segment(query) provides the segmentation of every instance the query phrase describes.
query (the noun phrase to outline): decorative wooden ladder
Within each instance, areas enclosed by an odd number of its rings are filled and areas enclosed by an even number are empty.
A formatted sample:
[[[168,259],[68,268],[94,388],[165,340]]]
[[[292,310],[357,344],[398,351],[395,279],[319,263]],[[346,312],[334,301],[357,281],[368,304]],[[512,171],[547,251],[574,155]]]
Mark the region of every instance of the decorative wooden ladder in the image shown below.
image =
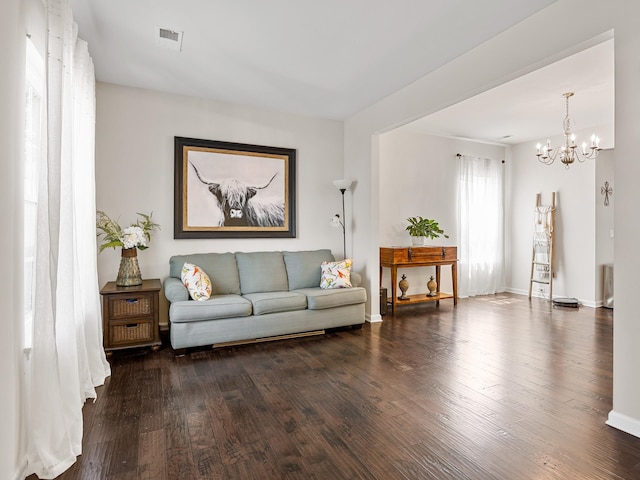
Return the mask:
[[[541,205],[541,193],[536,194],[535,219],[534,226],[532,256],[531,267],[529,291],[529,300],[532,296],[533,283],[538,284],[548,285],[549,293],[549,300],[553,301],[553,279],[555,275],[553,268],[554,263],[553,244],[554,237],[555,203],[555,192],[552,192],[552,200],[551,205]]]

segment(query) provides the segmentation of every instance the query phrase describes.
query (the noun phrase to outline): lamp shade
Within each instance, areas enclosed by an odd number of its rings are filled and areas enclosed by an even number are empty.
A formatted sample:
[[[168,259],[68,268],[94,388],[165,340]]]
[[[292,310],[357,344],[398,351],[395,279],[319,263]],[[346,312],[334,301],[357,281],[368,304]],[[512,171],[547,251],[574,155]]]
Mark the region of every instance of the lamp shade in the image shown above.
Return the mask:
[[[333,183],[336,188],[340,190],[349,190],[352,184],[352,181],[344,179],[339,179],[341,180],[334,180]]]

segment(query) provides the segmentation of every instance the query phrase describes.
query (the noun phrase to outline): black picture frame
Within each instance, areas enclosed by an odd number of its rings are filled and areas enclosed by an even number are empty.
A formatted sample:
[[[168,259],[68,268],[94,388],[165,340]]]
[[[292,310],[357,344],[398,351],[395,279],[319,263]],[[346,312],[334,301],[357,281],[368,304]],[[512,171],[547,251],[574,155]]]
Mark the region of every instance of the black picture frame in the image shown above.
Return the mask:
[[[176,136],[174,140],[174,235],[174,239],[215,238],[296,238],[296,149],[180,137]]]

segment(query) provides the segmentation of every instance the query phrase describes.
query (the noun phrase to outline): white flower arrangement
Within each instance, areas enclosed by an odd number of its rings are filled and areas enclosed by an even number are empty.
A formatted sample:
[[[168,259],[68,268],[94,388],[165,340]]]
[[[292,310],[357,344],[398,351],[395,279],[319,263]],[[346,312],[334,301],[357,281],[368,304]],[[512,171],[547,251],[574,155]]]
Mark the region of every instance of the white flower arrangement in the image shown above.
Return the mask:
[[[151,232],[156,229],[160,229],[160,225],[151,220],[152,213],[148,215],[140,213],[136,214],[142,217],[137,222],[128,227],[122,229],[117,221],[112,221],[103,211],[97,211],[97,215],[96,226],[98,230],[97,237],[103,236],[104,243],[100,244],[100,252],[107,248],[112,248],[121,247],[125,249],[136,248],[142,250],[146,249],[151,238]]]
[[[144,236],[144,232],[142,228],[138,226],[132,226],[124,229],[122,238],[120,239],[123,244],[123,248],[127,249],[131,248],[140,247],[147,247],[146,237]]]

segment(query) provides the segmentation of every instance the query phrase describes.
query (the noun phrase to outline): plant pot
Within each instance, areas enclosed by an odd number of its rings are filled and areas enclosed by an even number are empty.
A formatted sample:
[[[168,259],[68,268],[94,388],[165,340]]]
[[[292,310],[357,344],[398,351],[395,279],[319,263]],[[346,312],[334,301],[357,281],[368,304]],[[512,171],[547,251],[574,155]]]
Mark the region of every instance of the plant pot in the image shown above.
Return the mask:
[[[422,246],[426,245],[427,239],[427,237],[423,236],[411,236],[412,245],[415,246]]]
[[[142,280],[137,257],[137,248],[122,249],[120,265],[116,281],[117,286],[125,287],[141,285],[142,284]]]

